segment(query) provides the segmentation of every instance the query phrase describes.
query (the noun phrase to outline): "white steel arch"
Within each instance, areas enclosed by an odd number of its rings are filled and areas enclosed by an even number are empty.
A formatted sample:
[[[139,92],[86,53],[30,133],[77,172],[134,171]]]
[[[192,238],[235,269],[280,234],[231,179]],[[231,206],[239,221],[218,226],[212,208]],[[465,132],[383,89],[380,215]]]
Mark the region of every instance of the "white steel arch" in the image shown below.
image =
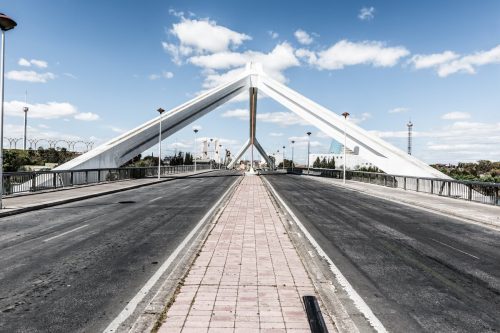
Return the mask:
[[[215,88],[169,111],[162,117],[162,139],[166,138],[249,88],[256,88],[310,123],[337,141],[342,142],[343,138],[344,119],[338,115],[273,79],[264,73],[260,64],[248,64],[245,71],[230,82]],[[393,174],[435,178],[450,178],[423,162],[388,143],[351,122],[347,122],[346,126],[347,140],[346,146],[351,149],[359,147],[359,155],[385,172]],[[120,166],[135,156],[153,146],[157,143],[159,117],[150,121],[56,168],[58,170],[98,168],[111,168]],[[251,136],[231,163],[234,163],[252,144]],[[254,137],[254,145],[262,156],[268,160],[268,156]]]

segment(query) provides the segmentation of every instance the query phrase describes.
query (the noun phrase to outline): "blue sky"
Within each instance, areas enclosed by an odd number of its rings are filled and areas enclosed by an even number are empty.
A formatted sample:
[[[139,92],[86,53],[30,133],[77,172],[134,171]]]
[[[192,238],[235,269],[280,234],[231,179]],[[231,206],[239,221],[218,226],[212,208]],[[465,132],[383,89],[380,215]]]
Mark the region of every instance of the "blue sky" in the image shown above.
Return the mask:
[[[17,0],[0,2],[0,9],[18,22],[18,28],[7,33],[5,96],[6,104],[5,137],[22,137],[22,109],[27,89],[30,109],[28,137],[103,142],[154,117],[157,107],[173,108],[229,77],[248,59],[261,61],[269,74],[336,113],[349,112],[355,122],[406,151],[406,123],[411,117],[415,132],[413,155],[427,162],[474,161],[478,159],[500,160],[500,1],[439,1],[316,1],[313,5],[300,1],[237,1],[133,1]],[[272,153],[296,138],[296,159],[305,161],[305,132],[312,131],[312,152],[324,153],[329,149],[330,139],[267,97],[259,101],[257,134],[265,149]],[[248,124],[242,115],[248,103],[234,100],[196,122],[201,128],[199,137],[221,138],[223,145],[235,152],[246,139]],[[193,150],[193,134],[191,125],[166,140],[165,150]]]

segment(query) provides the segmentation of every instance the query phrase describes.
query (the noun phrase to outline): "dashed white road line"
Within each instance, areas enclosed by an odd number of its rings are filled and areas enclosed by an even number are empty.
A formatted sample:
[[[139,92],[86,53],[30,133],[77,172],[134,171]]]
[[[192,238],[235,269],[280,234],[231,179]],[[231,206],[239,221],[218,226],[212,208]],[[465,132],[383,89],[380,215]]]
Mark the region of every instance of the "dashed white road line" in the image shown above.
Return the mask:
[[[70,230],[57,235],[43,240],[43,242],[47,242],[65,235],[73,232],[79,230],[88,226],[88,224],[86,224],[81,226],[80,226],[76,228]]]
[[[307,239],[316,250],[319,256],[324,258],[329,263],[329,267],[339,283],[344,289],[353,302],[356,307],[364,316],[375,330],[380,333],[387,333],[386,329],[370,308],[347,280],[338,268],[328,256],[292,211],[280,196],[268,180],[264,178],[264,179],[275,196],[282,206],[292,218]]]
[[[106,333],[117,332],[120,325],[134,312],[138,305],[150,291],[160,278],[170,267],[177,257],[196,234],[199,229],[200,229],[226,196],[232,190],[236,183],[236,180],[203,217],[179,245],[163,263],[153,275],[132,299],[127,304],[123,310],[118,315],[108,326],[103,332]]]
[[[159,197],[149,200],[149,203],[156,201],[163,198],[164,197],[159,196],[161,197]]]
[[[480,258],[476,256],[464,251],[459,249],[452,246],[439,241],[432,238],[429,238],[429,239],[442,245],[455,250],[469,256],[479,260]]]

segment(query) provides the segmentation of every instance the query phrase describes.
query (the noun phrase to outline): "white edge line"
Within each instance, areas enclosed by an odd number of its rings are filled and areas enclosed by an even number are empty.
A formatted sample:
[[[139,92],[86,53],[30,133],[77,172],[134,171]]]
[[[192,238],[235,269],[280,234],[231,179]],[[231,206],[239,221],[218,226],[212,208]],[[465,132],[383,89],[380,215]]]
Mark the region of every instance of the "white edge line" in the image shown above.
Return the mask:
[[[151,289],[170,266],[183,249],[200,228],[202,227],[205,222],[226,196],[233,188],[236,180],[230,187],[211,208],[185,238],[153,275],[132,299],[127,304],[117,317],[109,324],[103,332],[106,333],[116,332],[119,327],[135,310],[137,306],[149,292]]]
[[[353,302],[356,307],[365,317],[373,328],[378,332],[383,333],[388,331],[386,329],[370,308],[347,280],[338,268],[323,250],[311,235],[292,211],[287,205],[267,179],[264,179],[269,186],[275,196],[293,219],[297,225],[302,231],[311,244],[316,250],[320,256],[324,258],[329,264],[330,269]]]
[[[480,258],[476,256],[464,251],[447,244],[439,241],[432,238],[429,238],[432,240],[442,245],[450,248],[467,255],[479,260]]]
[[[88,224],[86,224],[81,226],[80,226],[76,228],[70,230],[57,235],[43,240],[43,242],[47,242],[60,237],[70,233],[78,230],[88,226]]]

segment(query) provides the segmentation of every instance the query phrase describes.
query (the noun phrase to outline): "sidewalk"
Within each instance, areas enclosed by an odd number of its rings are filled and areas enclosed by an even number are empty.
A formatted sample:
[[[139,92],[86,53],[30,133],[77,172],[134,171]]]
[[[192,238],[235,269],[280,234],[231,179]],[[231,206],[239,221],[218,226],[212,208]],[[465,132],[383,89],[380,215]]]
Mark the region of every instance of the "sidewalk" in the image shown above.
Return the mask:
[[[62,204],[99,196],[118,192],[167,181],[174,179],[212,171],[213,170],[203,170],[195,173],[191,172],[181,173],[164,177],[159,180],[156,178],[147,178],[127,180],[87,185],[64,188],[52,191],[36,192],[13,196],[3,198],[3,204],[4,208],[0,210],[0,217],[7,216],[33,210]]]
[[[294,248],[259,176],[246,176],[240,184],[209,235],[173,303],[169,309],[159,331],[163,333],[190,332],[311,332],[302,301],[303,295],[315,295],[315,291],[300,259]],[[329,317],[323,312],[324,318],[330,332],[336,332]]]
[[[311,176],[304,176],[314,180],[329,183],[336,186],[344,187],[370,195],[389,200],[401,203],[405,203],[423,208],[479,223],[500,227],[500,206],[495,206],[451,198],[405,190],[397,188],[393,188],[372,184],[347,180],[345,185],[341,179],[336,179]]]

